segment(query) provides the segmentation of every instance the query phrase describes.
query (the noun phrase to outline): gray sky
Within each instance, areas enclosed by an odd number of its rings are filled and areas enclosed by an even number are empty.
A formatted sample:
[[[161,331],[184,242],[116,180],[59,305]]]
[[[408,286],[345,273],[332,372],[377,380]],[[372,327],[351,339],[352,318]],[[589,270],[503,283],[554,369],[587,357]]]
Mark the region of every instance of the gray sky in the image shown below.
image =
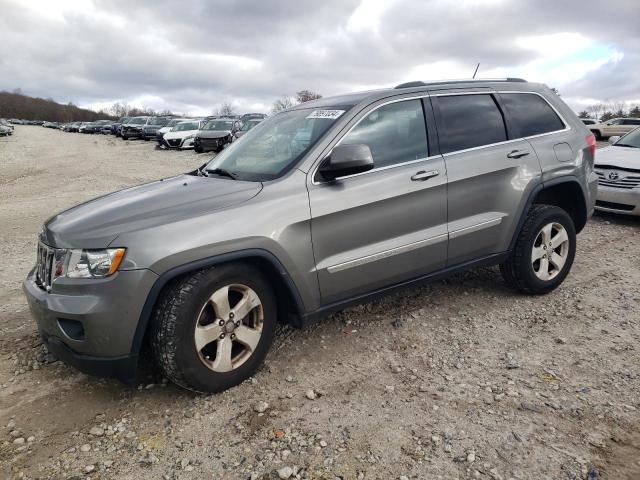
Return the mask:
[[[140,106],[206,115],[224,101],[231,102],[238,111],[269,111],[275,98],[307,87],[326,96],[364,89],[392,86],[403,81],[471,77],[477,61],[482,63],[478,77],[519,76],[556,87],[574,110],[601,101],[640,103],[640,0],[354,0],[142,1],[0,0],[0,90],[20,88],[25,93],[98,109],[118,101]]]

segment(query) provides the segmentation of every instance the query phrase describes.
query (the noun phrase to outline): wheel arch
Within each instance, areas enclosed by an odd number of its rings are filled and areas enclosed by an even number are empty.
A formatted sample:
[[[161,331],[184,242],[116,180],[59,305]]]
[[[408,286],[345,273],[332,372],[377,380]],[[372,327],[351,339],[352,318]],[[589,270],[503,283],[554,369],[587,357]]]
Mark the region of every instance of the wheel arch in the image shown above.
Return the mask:
[[[174,280],[190,273],[201,269],[229,263],[245,263],[256,267],[265,275],[272,284],[276,296],[278,311],[284,313],[278,317],[281,323],[287,323],[297,326],[302,326],[301,320],[305,314],[304,304],[296,286],[285,267],[272,253],[262,249],[248,249],[215,256],[202,259],[172,268],[160,275],[149,292],[138,321],[131,349],[131,355],[139,355],[144,346],[144,342],[153,311],[162,293]]]
[[[524,209],[522,213],[510,244],[509,250],[512,251],[519,235],[527,215],[532,205],[537,204],[547,204],[556,206],[566,211],[572,219],[575,225],[576,233],[580,233],[587,223],[588,215],[586,197],[584,190],[576,176],[564,176],[540,184],[531,191]]]

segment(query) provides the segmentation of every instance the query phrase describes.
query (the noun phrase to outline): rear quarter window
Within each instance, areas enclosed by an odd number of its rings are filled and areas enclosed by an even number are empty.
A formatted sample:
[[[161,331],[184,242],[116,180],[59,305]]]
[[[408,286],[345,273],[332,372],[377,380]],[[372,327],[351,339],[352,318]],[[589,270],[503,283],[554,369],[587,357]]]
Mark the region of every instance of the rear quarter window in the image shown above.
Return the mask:
[[[500,93],[500,99],[509,114],[510,119],[514,124],[514,131],[519,132],[517,137],[525,137],[548,133],[564,129],[565,125],[549,104],[540,96],[536,94],[524,93]]]

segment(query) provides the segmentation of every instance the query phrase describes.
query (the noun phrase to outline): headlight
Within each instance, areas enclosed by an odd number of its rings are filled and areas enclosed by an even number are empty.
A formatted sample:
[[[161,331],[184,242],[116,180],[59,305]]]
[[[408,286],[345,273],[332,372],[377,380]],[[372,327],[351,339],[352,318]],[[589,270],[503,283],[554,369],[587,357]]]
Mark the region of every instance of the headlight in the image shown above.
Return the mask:
[[[90,250],[79,250],[75,249],[67,251],[67,258],[66,267],[60,276],[64,275],[70,278],[100,278],[109,276],[117,271],[124,257],[126,249],[122,248],[114,249]]]
[[[90,250],[70,250],[68,256],[68,261],[66,271],[66,276],[70,278],[99,278],[108,276],[116,272],[120,265],[125,253],[125,248],[118,248],[116,249]]]

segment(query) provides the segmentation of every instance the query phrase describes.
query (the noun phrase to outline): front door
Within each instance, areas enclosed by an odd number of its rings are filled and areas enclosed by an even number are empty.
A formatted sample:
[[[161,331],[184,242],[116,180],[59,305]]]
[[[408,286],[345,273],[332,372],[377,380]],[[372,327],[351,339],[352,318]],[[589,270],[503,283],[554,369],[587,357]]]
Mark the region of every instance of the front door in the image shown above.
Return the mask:
[[[374,162],[374,170],[324,183],[312,170],[308,188],[312,220],[311,225],[314,254],[323,303],[327,304],[420,276],[445,266],[447,251],[447,203],[446,190],[447,174],[444,162],[440,155],[429,156],[425,118],[421,99],[412,99],[377,105],[362,115],[358,122],[338,143],[345,144],[367,144],[372,151]]]

